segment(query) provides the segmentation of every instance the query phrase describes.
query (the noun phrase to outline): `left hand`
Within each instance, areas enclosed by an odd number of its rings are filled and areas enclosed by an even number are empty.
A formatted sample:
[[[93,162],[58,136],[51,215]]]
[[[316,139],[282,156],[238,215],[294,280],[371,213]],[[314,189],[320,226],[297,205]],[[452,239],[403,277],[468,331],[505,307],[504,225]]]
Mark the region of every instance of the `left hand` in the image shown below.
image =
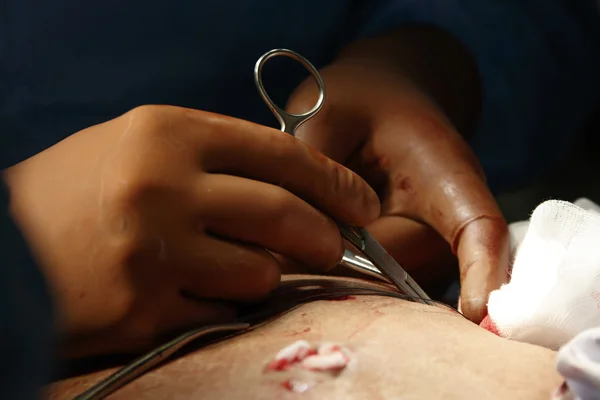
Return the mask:
[[[436,105],[413,85],[389,72],[358,63],[337,63],[320,71],[327,85],[327,100],[319,114],[299,128],[296,136],[331,158],[360,174],[379,194],[382,205],[381,217],[367,228],[405,269],[413,271],[426,265],[436,265],[439,269],[441,261],[448,260],[449,250],[458,256],[461,285],[460,306],[466,317],[479,324],[487,312],[486,305],[489,293],[508,280],[508,228],[496,203],[486,184],[484,173],[471,149]],[[317,95],[315,82],[310,78],[294,91],[288,103],[288,111],[295,113],[307,112],[313,106]],[[445,271],[434,271],[434,277]]]

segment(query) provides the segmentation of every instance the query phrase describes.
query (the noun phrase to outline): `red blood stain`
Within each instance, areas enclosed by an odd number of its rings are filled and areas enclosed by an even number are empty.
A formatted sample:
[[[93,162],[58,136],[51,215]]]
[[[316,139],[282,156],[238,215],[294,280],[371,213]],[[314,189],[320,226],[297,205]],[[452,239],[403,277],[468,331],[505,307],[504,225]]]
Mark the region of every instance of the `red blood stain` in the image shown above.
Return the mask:
[[[355,296],[347,295],[343,296],[335,297],[328,300],[331,301],[342,301],[351,300],[355,300],[356,298]]]
[[[408,177],[402,177],[397,180],[397,184],[396,187],[401,190],[406,191],[408,191],[412,190],[412,183],[410,178]]]
[[[305,358],[317,354],[317,350],[311,349],[302,359],[297,356],[290,360],[285,358],[279,359],[275,359],[268,363],[265,369],[267,371],[282,371],[286,370],[291,366],[301,361]]]
[[[380,168],[385,171],[386,170],[387,170],[390,165],[390,160],[388,157],[382,156],[381,156],[378,163]]]
[[[277,359],[273,360],[268,364],[267,363],[266,370],[269,371],[282,371],[287,369],[292,363],[290,360],[284,359],[275,360]]]
[[[488,315],[486,315],[486,316],[482,321],[479,326],[498,336],[501,336],[499,331],[497,327]]]
[[[339,352],[341,351],[341,347],[338,345],[334,345],[328,348],[328,352]]]
[[[299,335],[303,333],[307,333],[311,331],[311,329],[309,328],[305,328],[305,329],[297,331],[293,331],[288,335],[285,336],[295,336]]]
[[[284,388],[289,391],[294,391],[294,384],[290,381],[292,380],[287,380],[283,382],[282,381],[281,386]]]
[[[570,392],[570,390],[566,381],[564,381],[561,386],[557,389],[554,395],[554,397],[562,397],[566,395]]]

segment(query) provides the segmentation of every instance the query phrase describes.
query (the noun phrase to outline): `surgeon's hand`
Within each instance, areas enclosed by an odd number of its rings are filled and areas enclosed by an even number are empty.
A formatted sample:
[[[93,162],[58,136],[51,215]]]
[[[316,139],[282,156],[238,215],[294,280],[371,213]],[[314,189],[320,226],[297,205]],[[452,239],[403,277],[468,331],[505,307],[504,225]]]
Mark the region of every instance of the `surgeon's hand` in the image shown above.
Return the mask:
[[[251,301],[265,297],[280,281],[280,266],[272,252],[321,271],[333,268],[342,256],[342,241],[337,225],[326,214],[352,224],[371,224],[380,213],[377,195],[361,178],[291,136],[269,128],[220,115],[169,106],[143,106],[120,117],[82,131],[3,173],[12,194],[12,211],[33,250],[55,296],[61,330],[65,335],[67,356],[142,349],[163,333],[232,318],[233,312],[223,301]]]
[[[442,277],[450,249],[458,256],[461,285],[461,309],[467,317],[477,323],[485,316],[488,294],[506,281],[508,264],[508,233],[507,226],[488,188],[480,164],[455,126],[467,131],[472,128],[477,108],[475,80],[468,76],[473,67],[459,57],[465,55],[452,39],[439,32],[418,28],[403,31],[384,37],[371,39],[349,46],[336,61],[321,71],[329,93],[322,111],[298,130],[297,137],[328,156],[358,172],[375,188],[381,198],[382,216],[367,228],[405,268],[422,278],[419,268],[435,265],[438,270],[426,272],[431,277]],[[314,104],[317,94],[313,79],[308,79],[291,95],[287,110],[297,113],[308,111]],[[449,60],[442,65],[435,57],[427,63],[427,54],[435,54]]]

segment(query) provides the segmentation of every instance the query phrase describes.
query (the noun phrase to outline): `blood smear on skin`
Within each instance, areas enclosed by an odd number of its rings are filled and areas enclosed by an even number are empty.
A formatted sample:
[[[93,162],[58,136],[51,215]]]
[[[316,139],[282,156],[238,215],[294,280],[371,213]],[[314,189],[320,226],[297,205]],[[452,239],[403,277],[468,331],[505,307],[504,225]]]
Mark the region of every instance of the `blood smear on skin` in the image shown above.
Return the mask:
[[[325,342],[318,347],[317,354],[306,357],[301,364],[302,368],[314,371],[337,371],[346,367],[350,361],[349,351],[336,343]]]
[[[279,351],[272,361],[267,365],[266,370],[279,371],[285,370],[295,363],[300,362],[307,357],[317,353],[307,341],[299,340],[286,347]]]
[[[480,326],[481,327],[498,336],[501,336],[499,331],[496,325],[495,324],[487,314],[486,317],[481,321]]]
[[[319,347],[317,351],[317,354],[322,355],[331,354],[333,353],[342,351],[342,347],[339,345],[333,343],[327,342],[323,342]]]
[[[279,351],[272,361],[266,367],[266,371],[283,371],[288,369],[293,365],[298,364],[300,368],[311,371],[339,371],[345,368],[350,361],[350,352],[338,344],[327,342],[322,343],[316,348],[310,345],[307,341],[299,340]]]

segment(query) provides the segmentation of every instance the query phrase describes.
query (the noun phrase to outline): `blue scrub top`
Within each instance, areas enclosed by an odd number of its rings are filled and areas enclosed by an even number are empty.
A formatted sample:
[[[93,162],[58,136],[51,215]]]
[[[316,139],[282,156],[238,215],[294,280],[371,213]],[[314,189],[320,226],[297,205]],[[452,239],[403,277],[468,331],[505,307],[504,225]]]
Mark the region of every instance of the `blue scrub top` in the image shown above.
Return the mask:
[[[320,68],[330,62],[341,47],[357,38],[378,34],[412,23],[434,24],[453,33],[469,48],[479,67],[484,93],[482,121],[472,143],[481,160],[493,190],[500,191],[522,184],[538,174],[560,155],[573,133],[580,129],[597,102],[600,91],[600,64],[597,55],[600,24],[595,0],[195,0],[88,0],[0,0],[0,168],[8,167],[39,152],[83,128],[111,119],[138,105],[153,103],[177,105],[225,114],[272,126],[276,122],[257,94],[252,75],[255,60],[269,49],[283,47],[298,51]],[[43,366],[44,348],[49,330],[48,296],[21,239],[4,212],[0,216],[0,265],[4,271],[0,286],[0,314],[4,318],[0,334],[0,351],[5,355],[12,348],[11,362],[17,367],[0,369],[0,398],[30,399],[43,374],[31,366]],[[265,71],[266,85],[274,100],[282,105],[301,77],[294,64],[274,61]],[[0,190],[0,210],[6,210],[7,194]]]

